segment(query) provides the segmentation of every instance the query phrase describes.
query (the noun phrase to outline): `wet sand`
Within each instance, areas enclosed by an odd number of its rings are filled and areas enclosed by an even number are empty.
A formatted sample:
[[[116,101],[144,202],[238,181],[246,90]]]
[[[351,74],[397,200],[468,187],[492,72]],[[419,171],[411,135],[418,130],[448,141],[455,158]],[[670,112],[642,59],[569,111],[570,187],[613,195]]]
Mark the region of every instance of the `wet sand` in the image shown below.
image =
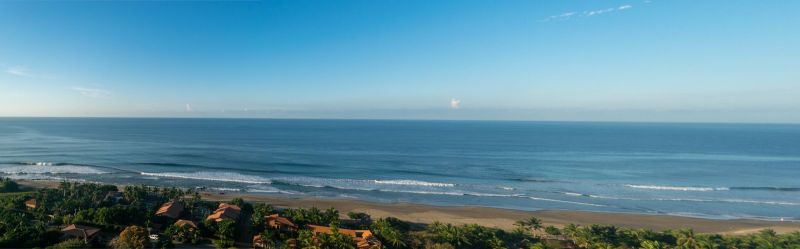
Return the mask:
[[[234,192],[226,192],[222,194],[216,192],[202,192],[203,200],[226,201],[239,197],[251,202],[261,202],[270,204],[277,207],[316,207],[322,209],[334,207],[342,214],[349,212],[365,212],[374,218],[389,217],[394,217],[411,222],[428,224],[436,221],[455,224],[477,224],[504,229],[512,229],[514,222],[534,216],[542,219],[544,225],[553,225],[559,227],[569,224],[585,225],[590,224],[603,224],[629,228],[644,228],[658,231],[670,229],[691,228],[700,233],[741,234],[753,233],[763,229],[772,229],[779,233],[784,233],[800,231],[800,222],[778,221],[769,221],[746,219],[719,220],[676,216],[578,211],[554,210],[524,211],[485,207],[463,206],[437,206],[408,203],[380,203],[346,199],[311,198],[305,197],[283,197]],[[41,181],[19,180],[20,185],[41,188],[46,187],[51,188],[59,186],[57,182],[49,181]]]

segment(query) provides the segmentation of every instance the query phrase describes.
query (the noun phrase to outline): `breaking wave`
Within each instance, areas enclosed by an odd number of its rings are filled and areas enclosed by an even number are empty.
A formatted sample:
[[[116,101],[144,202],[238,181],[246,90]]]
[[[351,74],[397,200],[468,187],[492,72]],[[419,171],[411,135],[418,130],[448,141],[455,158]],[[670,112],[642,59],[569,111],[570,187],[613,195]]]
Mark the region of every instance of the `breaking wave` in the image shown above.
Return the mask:
[[[85,166],[64,164],[42,163],[5,167],[0,167],[0,173],[11,174],[103,174],[110,173],[90,166]]]
[[[215,172],[203,171],[201,172],[168,172],[158,173],[140,172],[141,175],[148,176],[174,178],[198,180],[245,183],[252,184],[271,184],[271,180],[261,177],[229,172]]]
[[[596,195],[573,193],[563,192],[563,194],[568,195],[580,196],[599,199],[615,200],[634,201],[648,201],[671,202],[692,202],[715,203],[728,203],[745,204],[768,205],[779,205],[796,206],[800,206],[800,203],[796,202],[765,200],[729,199],[731,198],[723,199],[708,199],[686,198],[641,198],[619,197]]]
[[[534,200],[544,201],[555,202],[571,204],[580,205],[590,206],[601,207],[606,207],[606,205],[597,204],[591,203],[579,202],[562,200],[537,197],[527,196],[527,198]]]
[[[428,182],[424,181],[412,180],[373,180],[371,181],[378,184],[401,185],[421,186],[440,187],[454,187],[455,185],[456,184],[448,183]]]
[[[731,190],[752,190],[771,191],[800,191],[800,187],[730,187]]]
[[[215,187],[213,187],[211,188],[208,189],[219,191],[228,192],[241,192],[242,190],[238,188],[233,188]]]
[[[729,191],[733,190],[744,191],[780,191],[789,192],[800,191],[800,187],[704,187],[682,186],[672,186],[650,185],[642,185],[626,184],[625,187],[635,188],[640,189],[661,190],[680,191],[698,191],[702,192],[715,191]]]
[[[658,190],[681,191],[699,191],[703,192],[712,191],[726,191],[731,189],[724,187],[703,187],[671,186],[649,185],[640,185],[626,184],[625,187],[640,189]]]

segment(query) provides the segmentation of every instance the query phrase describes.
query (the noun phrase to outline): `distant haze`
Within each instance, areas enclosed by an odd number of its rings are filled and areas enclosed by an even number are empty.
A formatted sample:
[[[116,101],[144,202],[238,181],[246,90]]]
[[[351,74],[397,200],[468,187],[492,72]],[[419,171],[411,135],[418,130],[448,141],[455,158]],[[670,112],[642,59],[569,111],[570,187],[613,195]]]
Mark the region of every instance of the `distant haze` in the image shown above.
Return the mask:
[[[0,116],[79,116],[309,118],[535,120],[714,122],[800,122],[800,23],[800,1],[532,1],[414,0],[410,1],[234,1],[230,2],[134,1],[117,2],[95,1],[0,1]]]

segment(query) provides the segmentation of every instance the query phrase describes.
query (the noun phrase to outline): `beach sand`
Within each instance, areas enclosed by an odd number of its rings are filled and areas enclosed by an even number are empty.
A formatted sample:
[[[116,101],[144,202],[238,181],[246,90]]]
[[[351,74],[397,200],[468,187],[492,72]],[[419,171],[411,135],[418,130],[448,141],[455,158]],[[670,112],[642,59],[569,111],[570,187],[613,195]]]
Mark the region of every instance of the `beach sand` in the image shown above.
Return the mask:
[[[696,218],[678,216],[576,211],[556,210],[524,211],[485,207],[463,206],[437,206],[408,203],[379,203],[356,200],[319,198],[271,196],[236,192],[202,192],[203,200],[222,201],[228,201],[239,196],[249,202],[262,202],[278,207],[316,207],[322,209],[334,207],[342,214],[349,212],[365,212],[375,219],[385,217],[394,217],[407,221],[427,224],[436,221],[455,224],[476,224],[504,229],[512,229],[514,222],[534,216],[541,219],[545,225],[553,225],[559,227],[569,224],[585,225],[590,224],[603,224],[629,228],[644,228],[658,231],[670,229],[691,228],[700,233],[741,234],[755,233],[763,229],[772,229],[779,233],[784,233],[800,231],[800,222],[754,220],[750,219],[737,219],[723,220]],[[44,181],[19,180],[20,185],[38,188],[53,188],[58,186],[58,182]]]

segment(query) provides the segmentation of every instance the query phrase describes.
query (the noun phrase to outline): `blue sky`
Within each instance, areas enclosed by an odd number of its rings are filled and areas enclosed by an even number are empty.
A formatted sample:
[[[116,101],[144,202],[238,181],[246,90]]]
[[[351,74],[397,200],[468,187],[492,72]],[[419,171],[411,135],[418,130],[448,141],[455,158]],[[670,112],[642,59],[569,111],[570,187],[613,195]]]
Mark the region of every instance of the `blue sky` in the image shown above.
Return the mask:
[[[0,1],[0,116],[102,116],[450,119],[722,122],[800,122],[800,14],[800,1],[517,1],[428,0],[294,1],[123,1]]]

